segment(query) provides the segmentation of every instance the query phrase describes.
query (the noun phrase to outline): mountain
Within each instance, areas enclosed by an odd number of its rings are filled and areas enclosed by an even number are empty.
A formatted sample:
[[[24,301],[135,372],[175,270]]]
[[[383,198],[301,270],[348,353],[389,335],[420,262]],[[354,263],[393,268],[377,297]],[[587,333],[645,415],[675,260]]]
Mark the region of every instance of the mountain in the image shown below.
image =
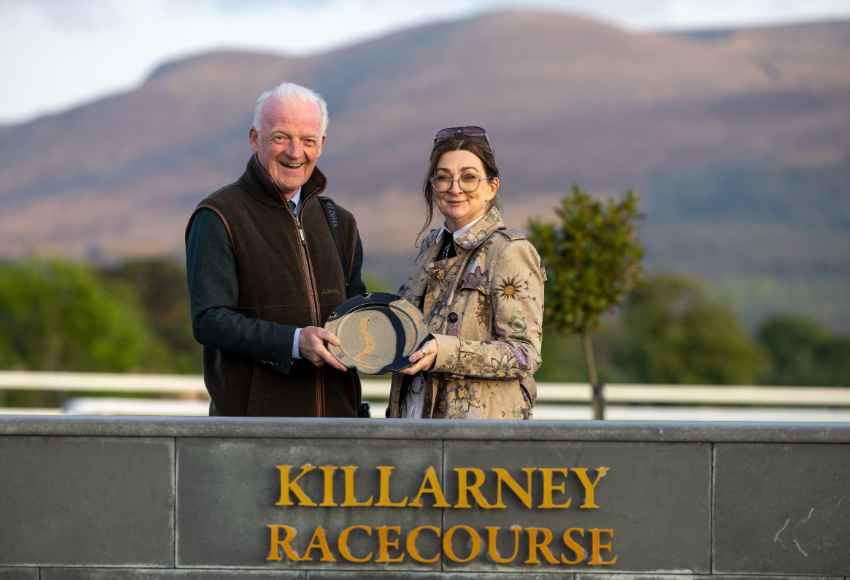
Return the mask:
[[[488,129],[504,178],[503,198],[509,224],[523,227],[530,215],[545,216],[574,182],[604,197],[633,188],[642,195],[642,234],[651,270],[675,270],[701,276],[736,300],[751,321],[777,307],[812,314],[835,327],[850,330],[850,185],[850,21],[717,31],[635,32],[567,13],[540,11],[506,11],[429,24],[309,57],[239,52],[210,52],[161,65],[138,88],[23,124],[0,128],[0,247],[6,256],[53,253],[107,260],[128,255],[182,252],[183,227],[192,208],[204,195],[239,176],[249,155],[247,136],[256,95],[284,79],[312,86],[327,98],[331,115],[327,144],[320,165],[330,178],[330,195],[357,214],[366,247],[367,269],[398,283],[424,216],[419,192],[433,133],[445,125],[480,124]]]

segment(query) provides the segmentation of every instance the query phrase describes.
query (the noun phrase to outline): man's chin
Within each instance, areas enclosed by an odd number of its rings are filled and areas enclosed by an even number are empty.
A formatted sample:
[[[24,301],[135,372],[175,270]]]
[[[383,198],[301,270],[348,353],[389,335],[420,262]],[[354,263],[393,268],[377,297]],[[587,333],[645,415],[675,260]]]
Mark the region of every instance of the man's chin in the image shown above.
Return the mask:
[[[291,195],[306,183],[307,179],[305,176],[302,180],[301,178],[296,179],[292,178],[282,179],[275,179],[273,180],[278,189],[284,194],[288,196]]]

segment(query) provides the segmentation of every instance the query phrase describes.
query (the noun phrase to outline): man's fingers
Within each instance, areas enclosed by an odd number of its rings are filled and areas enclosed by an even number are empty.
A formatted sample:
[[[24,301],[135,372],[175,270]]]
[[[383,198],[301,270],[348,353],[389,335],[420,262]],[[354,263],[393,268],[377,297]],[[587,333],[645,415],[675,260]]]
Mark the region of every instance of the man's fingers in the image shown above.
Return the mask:
[[[301,335],[301,343],[300,348],[302,356],[316,366],[320,366],[328,364],[341,371],[345,372],[348,369],[326,349],[326,343],[338,346],[340,341],[336,335],[322,328],[311,326],[303,329]]]
[[[316,350],[317,355],[320,357],[323,362],[328,364],[338,370],[345,372],[347,371],[347,367],[343,364],[332,354],[323,346]]]
[[[322,328],[317,328],[316,334],[323,342],[327,342],[337,346],[340,344],[338,337],[333,333]]]

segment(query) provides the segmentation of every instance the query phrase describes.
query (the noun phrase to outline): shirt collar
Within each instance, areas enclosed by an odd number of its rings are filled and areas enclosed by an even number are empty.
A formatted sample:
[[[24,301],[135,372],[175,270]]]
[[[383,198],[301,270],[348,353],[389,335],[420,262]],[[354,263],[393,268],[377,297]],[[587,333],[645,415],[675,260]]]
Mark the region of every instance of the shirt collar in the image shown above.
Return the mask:
[[[295,205],[295,208],[297,212],[297,210],[300,203],[301,195],[301,188],[298,188],[298,189],[293,195],[290,199]]]
[[[487,215],[486,211],[483,215],[462,227],[452,232],[453,241],[456,242],[461,238],[468,232],[479,222]],[[446,232],[449,231],[444,223],[442,230]]]

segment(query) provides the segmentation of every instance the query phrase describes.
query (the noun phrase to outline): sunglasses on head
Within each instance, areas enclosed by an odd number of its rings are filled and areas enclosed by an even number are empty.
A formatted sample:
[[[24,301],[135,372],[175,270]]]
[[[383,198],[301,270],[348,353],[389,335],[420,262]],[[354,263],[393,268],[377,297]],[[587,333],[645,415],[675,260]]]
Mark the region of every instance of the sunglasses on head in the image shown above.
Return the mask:
[[[445,128],[437,132],[434,138],[434,146],[449,139],[456,138],[473,138],[482,140],[488,147],[492,149],[487,138],[485,129],[479,126],[461,126]]]

